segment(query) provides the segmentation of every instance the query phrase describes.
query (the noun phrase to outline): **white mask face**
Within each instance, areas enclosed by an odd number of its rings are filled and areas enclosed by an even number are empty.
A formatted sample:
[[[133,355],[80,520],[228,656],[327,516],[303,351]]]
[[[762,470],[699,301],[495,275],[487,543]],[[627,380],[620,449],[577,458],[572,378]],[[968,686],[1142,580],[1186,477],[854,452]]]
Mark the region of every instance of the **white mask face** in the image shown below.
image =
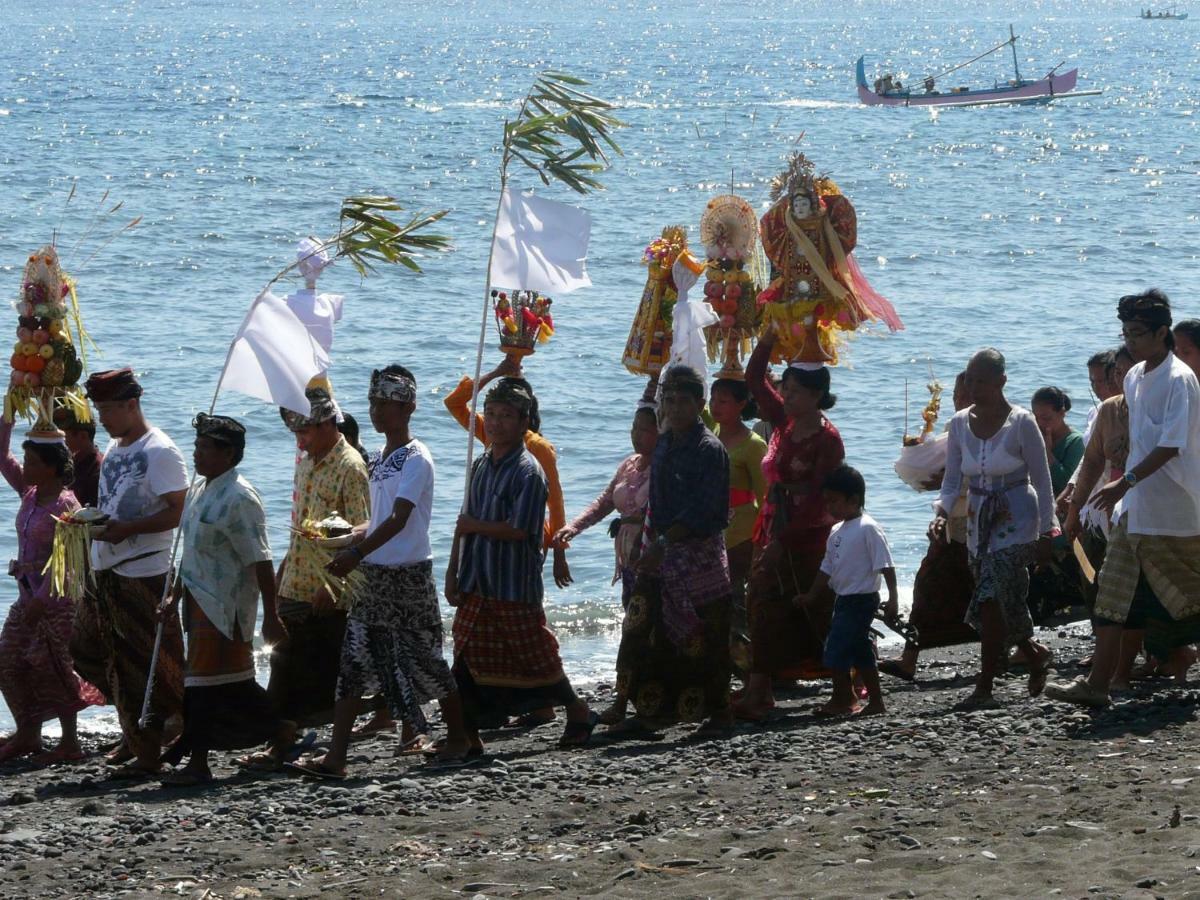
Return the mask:
[[[792,197],[791,204],[791,208],[793,216],[798,219],[805,219],[810,218],[813,214],[813,205],[810,197],[804,194],[797,194]]]

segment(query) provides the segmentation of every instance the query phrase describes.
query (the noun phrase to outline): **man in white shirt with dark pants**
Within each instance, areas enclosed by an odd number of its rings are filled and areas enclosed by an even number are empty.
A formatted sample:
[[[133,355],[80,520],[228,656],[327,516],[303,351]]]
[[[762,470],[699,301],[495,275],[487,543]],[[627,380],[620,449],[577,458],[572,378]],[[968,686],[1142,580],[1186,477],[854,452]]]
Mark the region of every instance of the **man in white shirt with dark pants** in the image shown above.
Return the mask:
[[[1175,621],[1200,614],[1200,383],[1189,367],[1174,356],[1170,305],[1167,296],[1157,289],[1120,298],[1118,309],[1125,344],[1137,362],[1126,377],[1124,387],[1129,410],[1130,448],[1126,473],[1103,487],[1092,501],[1099,510],[1111,510],[1112,527],[1105,561],[1098,577],[1098,594],[1094,615],[1096,645],[1091,673],[1070,683],[1047,686],[1046,694],[1051,698],[1095,707],[1110,703],[1108,689],[1118,656],[1122,627],[1144,627],[1147,620]]]

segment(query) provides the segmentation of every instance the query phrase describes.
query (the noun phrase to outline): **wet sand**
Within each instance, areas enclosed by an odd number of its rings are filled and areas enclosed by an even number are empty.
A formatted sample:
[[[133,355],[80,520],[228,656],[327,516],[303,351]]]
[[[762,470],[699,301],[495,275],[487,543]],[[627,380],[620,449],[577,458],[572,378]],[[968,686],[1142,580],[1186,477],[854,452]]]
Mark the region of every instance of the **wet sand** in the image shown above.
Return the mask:
[[[826,696],[828,684],[804,686],[785,694],[772,722],[742,727],[728,740],[693,741],[686,728],[670,729],[660,741],[607,745],[567,753],[554,749],[563,721],[524,733],[487,734],[490,756],[477,766],[452,772],[431,771],[411,757],[395,758],[396,737],[382,736],[354,746],[346,782],[313,782],[289,774],[250,775],[232,767],[232,753],[215,756],[216,785],[198,790],[105,781],[100,757],[46,771],[15,764],[0,769],[0,897],[176,896],[193,897],[646,897],[1200,897],[1200,728],[1194,715],[1200,689],[1143,683],[1108,710],[1092,712],[1028,698],[1020,673],[1001,683],[1002,709],[960,714],[949,709],[970,687],[975,647],[928,652],[916,686],[885,677],[887,716],[820,723],[810,713]],[[1072,676],[1088,642],[1060,634],[1052,643],[1061,676]]]

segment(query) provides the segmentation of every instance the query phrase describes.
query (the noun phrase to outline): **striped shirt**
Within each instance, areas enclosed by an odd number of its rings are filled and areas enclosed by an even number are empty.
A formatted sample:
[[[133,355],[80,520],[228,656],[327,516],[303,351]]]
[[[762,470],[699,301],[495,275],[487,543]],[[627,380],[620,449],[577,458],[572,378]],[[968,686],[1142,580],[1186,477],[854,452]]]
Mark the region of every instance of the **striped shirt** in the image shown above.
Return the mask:
[[[542,539],[548,492],[545,474],[534,457],[522,446],[497,461],[489,448],[473,465],[469,500],[466,513],[470,517],[490,522],[503,522],[526,533],[522,541],[500,541],[477,534],[465,536],[460,560],[459,585],[461,592],[478,594],[486,598],[519,603],[540,604],[543,598],[542,568],[545,556]]]

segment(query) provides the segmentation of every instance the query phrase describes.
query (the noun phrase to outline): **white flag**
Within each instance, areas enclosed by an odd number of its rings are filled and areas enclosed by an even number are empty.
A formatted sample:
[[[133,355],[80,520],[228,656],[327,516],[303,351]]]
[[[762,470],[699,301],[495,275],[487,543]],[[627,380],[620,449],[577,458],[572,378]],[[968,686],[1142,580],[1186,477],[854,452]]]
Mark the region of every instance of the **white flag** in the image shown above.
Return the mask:
[[[505,189],[494,239],[490,284],[498,288],[531,290],[556,295],[592,285],[585,268],[591,225],[589,214],[578,208],[535,196]]]
[[[311,411],[311,405],[305,395],[305,388],[314,377],[328,370],[331,361],[325,350],[315,341],[306,327],[285,302],[267,289],[256,299],[237,334],[220,387],[231,389],[305,415]]]

